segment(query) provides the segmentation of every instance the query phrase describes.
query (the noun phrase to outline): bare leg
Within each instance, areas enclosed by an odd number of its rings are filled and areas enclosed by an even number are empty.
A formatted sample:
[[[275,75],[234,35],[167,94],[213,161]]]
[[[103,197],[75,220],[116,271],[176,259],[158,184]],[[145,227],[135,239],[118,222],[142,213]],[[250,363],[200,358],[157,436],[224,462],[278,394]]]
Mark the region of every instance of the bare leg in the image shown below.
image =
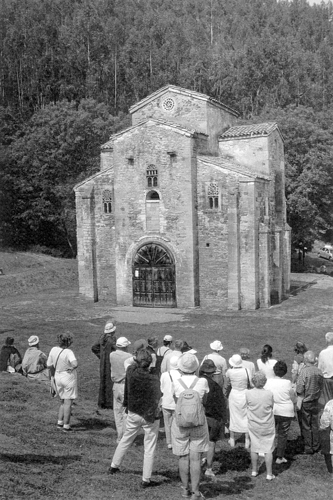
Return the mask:
[[[228,441],[230,445],[232,448],[235,447],[235,433],[232,431],[230,431],[230,437],[229,441]]]
[[[72,399],[65,399],[63,402],[63,409],[64,415],[63,419],[64,421],[64,425],[69,425],[71,414]]]
[[[64,418],[64,400],[61,400],[61,403],[58,414],[58,421],[59,421],[63,422]]]
[[[272,468],[273,456],[272,452],[268,452],[270,453],[265,453],[265,459],[266,469],[267,475],[272,476]]]
[[[252,470],[253,473],[257,473],[258,471],[258,453],[254,452],[251,452],[251,456]]]
[[[215,452],[215,444],[217,443],[209,441],[209,449],[207,453],[207,468],[210,469],[212,468],[213,461]]]
[[[199,452],[190,451],[190,470],[191,482],[192,492],[198,494],[199,494],[199,486],[201,471],[201,453]]]
[[[183,487],[187,490],[189,489],[189,455],[184,455],[186,456],[180,456],[179,459],[179,472]]]
[[[249,449],[250,445],[250,442],[249,433],[245,433],[245,448],[248,449]]]
[[[330,454],[325,454],[324,457],[327,469],[328,472],[332,474],[333,472],[333,470],[331,456]]]

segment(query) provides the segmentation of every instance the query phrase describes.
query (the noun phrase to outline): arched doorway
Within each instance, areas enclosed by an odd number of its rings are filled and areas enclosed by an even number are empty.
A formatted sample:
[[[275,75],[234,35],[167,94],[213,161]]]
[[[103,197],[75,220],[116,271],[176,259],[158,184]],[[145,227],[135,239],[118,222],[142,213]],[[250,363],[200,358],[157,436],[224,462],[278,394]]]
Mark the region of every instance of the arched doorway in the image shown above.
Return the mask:
[[[153,243],[148,243],[139,248],[134,258],[133,265],[133,305],[144,307],[176,307],[175,265],[172,256],[163,246]]]

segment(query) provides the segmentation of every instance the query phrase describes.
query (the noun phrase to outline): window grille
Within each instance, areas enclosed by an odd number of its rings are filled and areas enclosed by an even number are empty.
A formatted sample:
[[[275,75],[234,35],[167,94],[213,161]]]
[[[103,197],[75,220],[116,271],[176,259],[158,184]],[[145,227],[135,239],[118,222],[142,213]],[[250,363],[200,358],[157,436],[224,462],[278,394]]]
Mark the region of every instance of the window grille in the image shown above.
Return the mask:
[[[103,193],[103,204],[104,212],[105,214],[109,214],[112,213],[112,194],[110,190],[104,190]]]
[[[147,182],[147,186],[150,187],[157,187],[158,185],[158,171],[155,167],[154,165],[149,165],[146,171]]]
[[[217,182],[213,182],[209,184],[207,193],[208,197],[209,208],[212,209],[218,209],[219,207],[219,188]]]

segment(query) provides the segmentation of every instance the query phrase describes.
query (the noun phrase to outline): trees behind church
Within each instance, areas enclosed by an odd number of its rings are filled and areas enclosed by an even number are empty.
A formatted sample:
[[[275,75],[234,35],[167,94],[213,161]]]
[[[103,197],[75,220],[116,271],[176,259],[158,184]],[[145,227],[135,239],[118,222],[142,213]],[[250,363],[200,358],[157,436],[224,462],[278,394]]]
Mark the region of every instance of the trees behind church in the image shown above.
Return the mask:
[[[130,105],[168,83],[205,93],[238,110],[243,119],[256,121],[277,120],[285,139],[288,215],[295,241],[301,239],[309,243],[332,227],[331,213],[333,121],[333,9],[331,3],[311,7],[303,0],[284,1],[260,0],[126,0],[1,0],[0,137],[0,221],[2,244],[26,247],[37,244],[58,249],[64,254],[75,255],[75,229],[73,185],[98,169],[99,146],[115,131],[129,123],[124,116]]]

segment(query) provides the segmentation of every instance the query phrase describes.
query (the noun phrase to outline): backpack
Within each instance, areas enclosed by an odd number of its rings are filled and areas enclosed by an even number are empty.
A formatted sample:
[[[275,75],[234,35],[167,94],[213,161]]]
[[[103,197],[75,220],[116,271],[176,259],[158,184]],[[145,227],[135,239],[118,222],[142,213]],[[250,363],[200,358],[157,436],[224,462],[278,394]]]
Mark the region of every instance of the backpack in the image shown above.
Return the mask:
[[[203,405],[202,405],[199,393],[194,389],[198,380],[197,376],[190,386],[188,388],[181,378],[177,380],[185,389],[180,395],[177,402],[174,415],[177,426],[186,428],[199,426],[204,425],[205,421],[205,415]]]

